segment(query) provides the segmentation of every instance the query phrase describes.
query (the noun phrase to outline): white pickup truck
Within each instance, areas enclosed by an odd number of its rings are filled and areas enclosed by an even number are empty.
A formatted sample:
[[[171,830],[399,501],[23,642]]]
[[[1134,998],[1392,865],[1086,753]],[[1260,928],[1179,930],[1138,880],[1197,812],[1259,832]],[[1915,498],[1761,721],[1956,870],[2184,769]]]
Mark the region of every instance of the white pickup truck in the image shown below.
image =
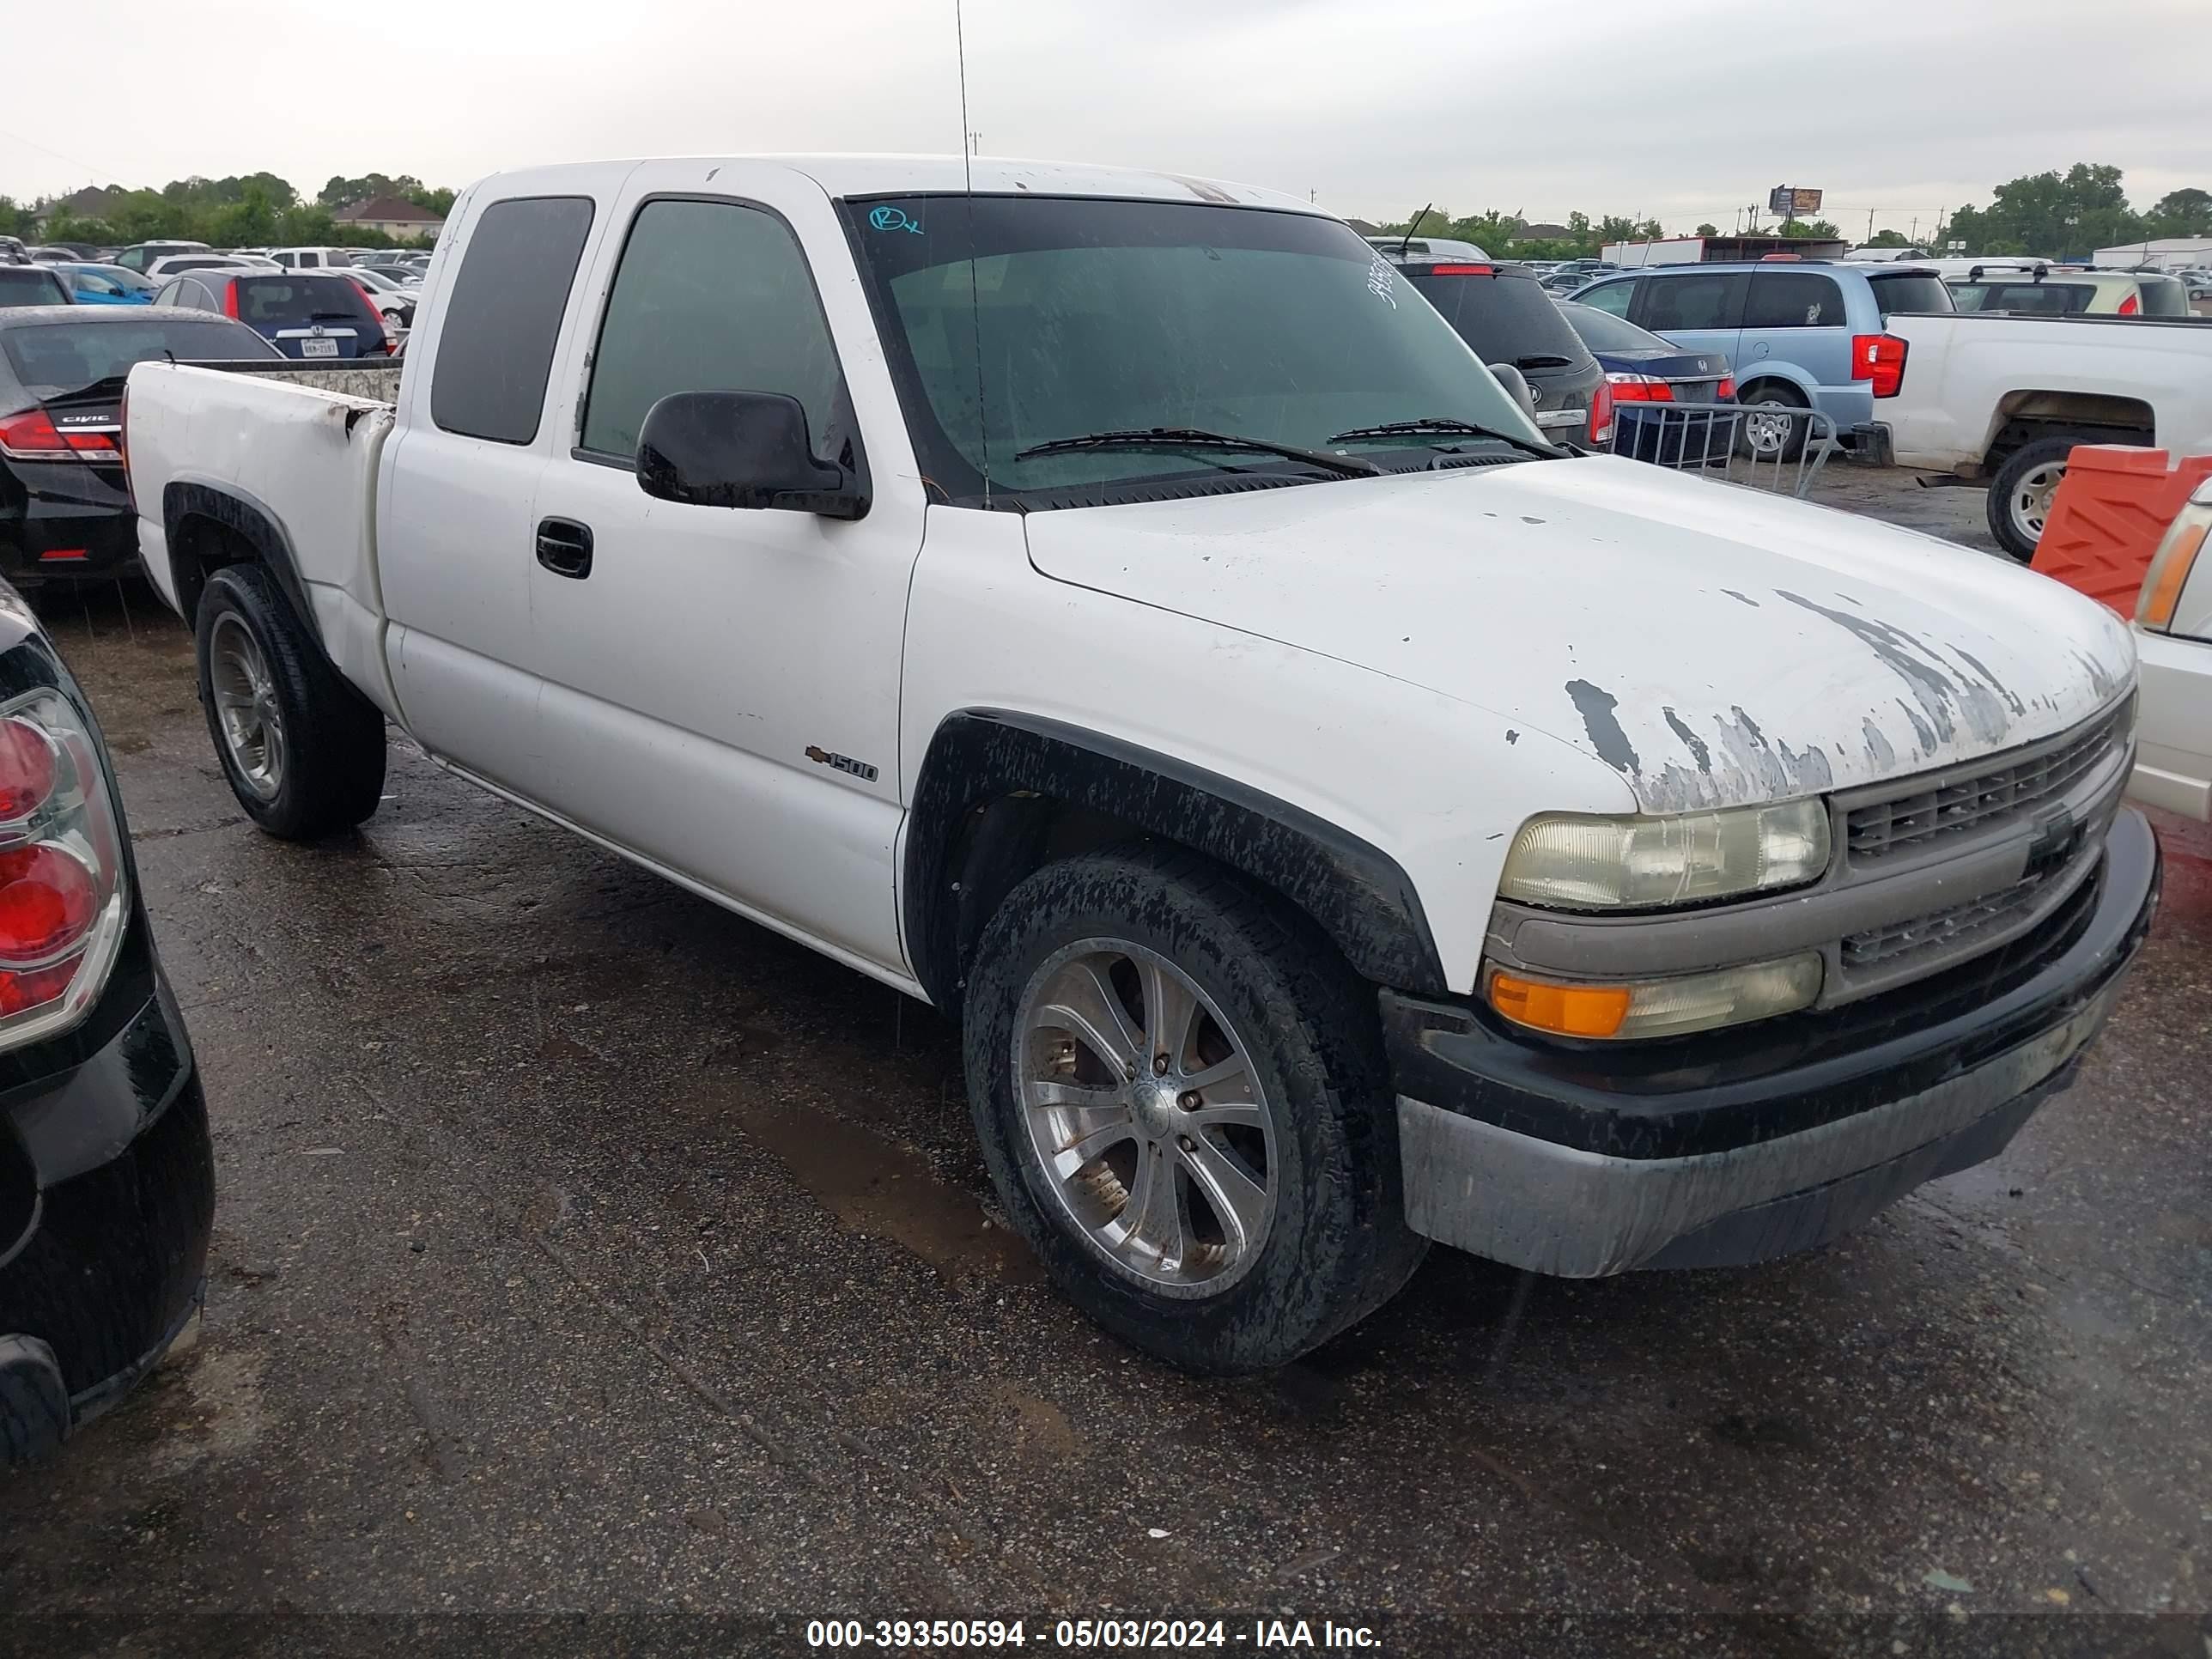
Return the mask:
[[[850,158],[609,162],[495,176],[455,204],[393,404],[214,371],[143,365],[131,377],[124,437],[151,579],[197,629],[201,696],[236,797],[270,833],[307,839],[366,820],[378,804],[389,720],[448,769],[963,1021],[973,1116],[1005,1211],[1073,1300],[1122,1337],[1191,1369],[1276,1365],[1348,1327],[1398,1290],[1432,1239],[1555,1274],[1755,1261],[1829,1238],[1925,1180],[1990,1157],[2073,1072],[2149,921],[2159,865],[2147,823],[2119,803],[2133,749],[2134,653],[2117,619],[2062,586],[1904,532],[1548,444],[1448,325],[1350,228],[1292,198],[1186,178],[1056,165]]]
[[[1988,484],[1988,524],[1999,544],[2023,562],[2033,556],[2071,448],[2079,443],[2162,447],[2179,456],[2212,453],[2212,320],[1960,313],[1889,316],[1885,329],[1906,343],[1903,374],[1894,397],[1877,402],[1877,444],[1896,465]]]

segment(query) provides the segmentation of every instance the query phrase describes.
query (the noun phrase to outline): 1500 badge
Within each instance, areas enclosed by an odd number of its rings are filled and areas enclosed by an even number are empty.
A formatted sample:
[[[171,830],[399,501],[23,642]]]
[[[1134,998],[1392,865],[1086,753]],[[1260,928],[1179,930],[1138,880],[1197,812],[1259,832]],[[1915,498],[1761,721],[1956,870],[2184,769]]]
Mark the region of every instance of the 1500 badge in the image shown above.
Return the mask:
[[[843,755],[828,751],[816,745],[809,745],[804,751],[806,758],[869,782],[877,781],[879,776],[878,769],[875,766]]]

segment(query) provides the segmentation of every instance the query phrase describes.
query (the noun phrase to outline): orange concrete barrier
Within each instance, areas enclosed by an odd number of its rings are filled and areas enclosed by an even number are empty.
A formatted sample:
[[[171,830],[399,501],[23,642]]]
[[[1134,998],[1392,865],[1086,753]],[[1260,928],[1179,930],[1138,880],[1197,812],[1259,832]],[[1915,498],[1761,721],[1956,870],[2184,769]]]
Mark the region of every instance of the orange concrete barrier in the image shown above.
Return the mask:
[[[2076,446],[2057,490],[2031,567],[2131,617],[2148,563],[2173,518],[2203,480],[2212,474],[2212,455],[2185,459],[2170,469],[2165,450],[2117,446]]]

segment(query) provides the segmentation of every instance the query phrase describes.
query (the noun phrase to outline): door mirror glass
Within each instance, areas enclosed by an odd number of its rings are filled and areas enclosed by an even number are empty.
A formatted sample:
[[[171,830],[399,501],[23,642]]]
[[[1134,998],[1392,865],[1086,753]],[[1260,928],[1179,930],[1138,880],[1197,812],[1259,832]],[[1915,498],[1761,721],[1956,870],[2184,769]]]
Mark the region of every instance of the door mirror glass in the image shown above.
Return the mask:
[[[659,398],[649,410],[641,429],[636,461],[640,485],[648,495],[672,501],[724,507],[795,510],[853,520],[867,511],[868,497],[843,467],[815,456],[804,408],[796,398],[775,392],[716,391],[674,393]]]

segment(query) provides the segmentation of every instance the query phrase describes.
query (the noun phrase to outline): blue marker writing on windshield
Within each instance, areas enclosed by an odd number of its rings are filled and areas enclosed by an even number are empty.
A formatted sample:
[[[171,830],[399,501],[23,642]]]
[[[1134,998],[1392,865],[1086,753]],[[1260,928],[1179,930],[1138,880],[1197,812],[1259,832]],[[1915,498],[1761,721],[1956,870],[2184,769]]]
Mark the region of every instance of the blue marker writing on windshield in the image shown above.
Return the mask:
[[[904,230],[918,234],[922,234],[922,228],[918,222],[913,221],[902,209],[883,204],[872,209],[869,216],[869,223],[878,231]]]

